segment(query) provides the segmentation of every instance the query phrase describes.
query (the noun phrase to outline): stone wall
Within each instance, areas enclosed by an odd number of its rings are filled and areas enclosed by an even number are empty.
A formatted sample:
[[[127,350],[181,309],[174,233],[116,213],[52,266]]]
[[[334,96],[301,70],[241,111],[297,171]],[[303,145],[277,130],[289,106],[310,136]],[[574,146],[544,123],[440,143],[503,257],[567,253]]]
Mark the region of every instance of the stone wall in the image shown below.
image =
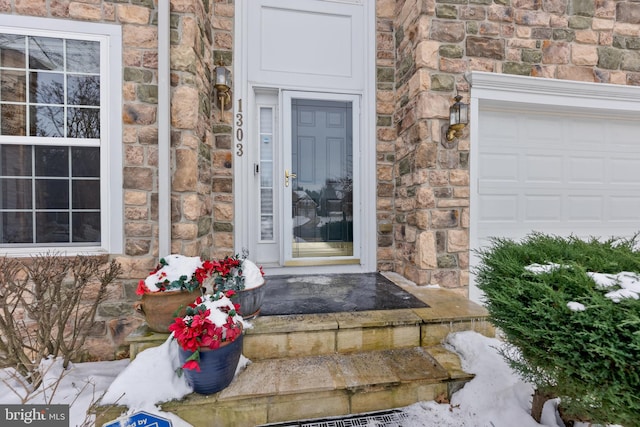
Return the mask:
[[[112,358],[119,349],[125,349],[124,338],[143,321],[134,313],[132,303],[138,298],[135,291],[138,280],[145,277],[163,254],[158,254],[158,127],[157,118],[158,96],[158,36],[156,4],[154,0],[75,1],[65,0],[0,0],[0,13],[94,22],[114,23],[122,26],[123,42],[123,134],[121,139],[123,143],[124,253],[112,255],[122,264],[125,272],[109,300],[100,307],[98,314],[99,325],[86,347],[95,357]],[[201,255],[207,257],[214,256],[214,215],[229,224],[233,220],[229,210],[214,208],[214,189],[218,175],[231,176],[230,154],[220,157],[219,149],[226,131],[229,142],[231,130],[228,124],[221,129],[214,127],[211,102],[213,65],[214,30],[228,31],[231,24],[222,17],[213,21],[214,5],[223,17],[225,4],[212,0],[171,0],[170,34],[171,50],[171,187],[171,252],[192,256]],[[229,236],[216,236],[225,248],[233,248]]]
[[[213,122],[214,144],[212,169],[213,193],[213,230],[214,246],[212,255],[218,258],[233,254],[234,249],[233,230],[234,222],[233,199],[233,164],[234,158],[232,133],[233,113],[234,109],[230,108],[220,115],[220,106],[215,98],[216,104],[213,108]],[[214,4],[213,30],[214,34],[214,63],[222,62],[228,68],[233,70],[233,36],[235,9],[233,0],[216,0]]]
[[[469,142],[468,131],[449,149],[442,145],[442,128],[447,122],[449,108],[456,94],[462,94],[464,103],[469,101],[469,85],[463,74],[470,70],[624,85],[640,85],[640,4],[632,1],[586,0],[443,0],[398,0],[395,5],[393,28],[396,43],[395,76],[395,110],[393,123],[397,130],[394,173],[395,185],[393,202],[387,200],[389,190],[385,190],[384,200],[395,207],[393,229],[394,261],[384,263],[419,284],[437,284],[466,293],[469,281]]]

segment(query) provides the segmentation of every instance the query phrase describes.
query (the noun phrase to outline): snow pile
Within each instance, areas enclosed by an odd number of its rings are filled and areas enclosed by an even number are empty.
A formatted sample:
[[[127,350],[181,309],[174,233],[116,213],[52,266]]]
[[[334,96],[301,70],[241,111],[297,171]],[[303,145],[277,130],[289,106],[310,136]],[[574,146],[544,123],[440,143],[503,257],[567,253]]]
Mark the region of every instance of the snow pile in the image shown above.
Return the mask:
[[[148,275],[144,282],[150,292],[156,292],[161,289],[156,285],[168,281],[168,283],[172,283],[175,281],[179,281],[181,277],[186,276],[188,281],[197,269],[202,267],[203,263],[200,257],[189,257],[177,254],[174,254],[164,257],[165,264],[158,270]]]
[[[242,274],[245,278],[245,289],[251,289],[259,286],[264,283],[264,278],[262,273],[259,267],[254,263],[248,259],[244,259],[242,263]]]

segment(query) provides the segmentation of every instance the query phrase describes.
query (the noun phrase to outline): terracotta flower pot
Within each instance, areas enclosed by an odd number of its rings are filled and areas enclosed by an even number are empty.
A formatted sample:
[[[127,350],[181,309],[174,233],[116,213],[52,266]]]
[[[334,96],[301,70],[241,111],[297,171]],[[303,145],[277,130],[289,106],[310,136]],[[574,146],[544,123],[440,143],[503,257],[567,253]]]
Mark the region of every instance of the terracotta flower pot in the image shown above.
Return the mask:
[[[264,299],[266,279],[262,284],[253,288],[237,291],[235,301],[241,306],[239,311],[243,318],[248,319],[256,317],[259,313]]]
[[[180,290],[178,291],[152,292],[144,293],[139,301],[134,302],[135,310],[144,315],[147,325],[152,331],[162,333],[168,333],[169,325],[173,323],[175,317],[183,317],[186,313],[186,308],[189,304],[193,303],[200,294],[199,290],[191,292],[186,290]]]
[[[193,388],[196,393],[203,394],[212,394],[222,390],[228,386],[233,380],[240,358],[243,346],[243,334],[231,342],[223,342],[218,349],[200,349],[200,371],[188,369],[183,370],[187,383]],[[179,358],[181,365],[194,353],[179,347]]]

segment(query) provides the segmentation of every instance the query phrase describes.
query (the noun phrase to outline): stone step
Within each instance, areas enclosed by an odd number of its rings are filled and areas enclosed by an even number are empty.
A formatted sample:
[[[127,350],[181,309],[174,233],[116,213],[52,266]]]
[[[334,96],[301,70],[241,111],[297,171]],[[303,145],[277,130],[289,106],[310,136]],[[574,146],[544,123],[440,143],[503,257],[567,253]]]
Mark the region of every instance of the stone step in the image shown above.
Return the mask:
[[[494,336],[494,328],[487,319],[487,311],[482,307],[470,301],[465,297],[454,292],[442,289],[432,289],[416,286],[398,276],[392,276],[396,284],[426,303],[429,307],[421,308],[297,315],[260,316],[250,321],[253,326],[245,331],[243,354],[252,361],[276,358],[328,355],[336,353],[347,354],[355,352],[413,347],[428,347],[440,344],[449,333],[470,330],[489,336]],[[127,337],[132,360],[141,350],[159,345],[169,336],[152,332],[144,325]]]
[[[210,396],[193,394],[180,401],[161,404],[162,410],[174,413],[195,426],[230,426],[239,427],[305,419],[345,415],[389,409],[409,405],[419,401],[446,401],[457,390],[473,377],[462,370],[458,356],[440,346],[422,347],[411,347],[350,353],[254,360],[225,390]],[[106,420],[118,413],[118,408],[110,408],[99,417]]]

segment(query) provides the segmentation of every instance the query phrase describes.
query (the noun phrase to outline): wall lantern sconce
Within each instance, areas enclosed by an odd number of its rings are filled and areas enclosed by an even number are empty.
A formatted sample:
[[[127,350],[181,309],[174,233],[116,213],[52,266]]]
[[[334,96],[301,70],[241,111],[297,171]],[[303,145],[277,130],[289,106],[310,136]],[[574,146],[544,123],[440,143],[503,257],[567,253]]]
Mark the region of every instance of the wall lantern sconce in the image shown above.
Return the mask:
[[[221,60],[215,68],[215,82],[214,87],[217,92],[217,97],[220,107],[222,121],[224,121],[224,111],[231,106],[231,96],[230,92],[231,86],[231,73],[229,69],[225,67]]]
[[[448,148],[450,148],[448,143],[452,142],[457,138],[462,137],[462,131],[468,123],[468,118],[469,104],[461,102],[463,96],[457,95],[455,98],[455,103],[450,107],[449,114],[449,124],[444,135],[443,144]]]

